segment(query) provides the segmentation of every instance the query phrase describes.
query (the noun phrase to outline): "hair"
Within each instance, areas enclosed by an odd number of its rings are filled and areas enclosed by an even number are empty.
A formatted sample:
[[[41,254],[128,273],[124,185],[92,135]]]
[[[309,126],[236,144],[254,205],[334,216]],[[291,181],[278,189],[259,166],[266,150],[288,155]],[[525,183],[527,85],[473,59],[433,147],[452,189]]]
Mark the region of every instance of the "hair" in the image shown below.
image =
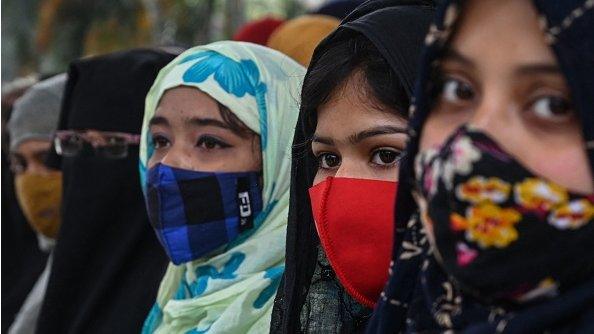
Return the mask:
[[[243,138],[249,138],[258,135],[248,127],[227,107],[221,103],[217,100],[215,100],[217,103],[220,115],[223,121],[229,128],[232,132],[239,136]]]
[[[260,137],[259,135],[248,127],[227,107],[221,103],[216,99],[220,115],[223,121],[229,128],[233,133],[244,139],[251,139],[252,146],[253,152],[259,151],[261,148],[259,139]]]
[[[408,120],[407,112],[410,101],[396,74],[386,59],[382,56],[377,48],[361,33],[348,31],[337,35],[332,41],[325,45],[323,53],[318,56],[304,80],[301,97],[301,109],[305,111],[310,125],[314,128],[317,121],[317,112],[318,108],[328,102],[345,87],[347,82],[352,79],[362,80],[362,99],[378,110],[382,110]]]

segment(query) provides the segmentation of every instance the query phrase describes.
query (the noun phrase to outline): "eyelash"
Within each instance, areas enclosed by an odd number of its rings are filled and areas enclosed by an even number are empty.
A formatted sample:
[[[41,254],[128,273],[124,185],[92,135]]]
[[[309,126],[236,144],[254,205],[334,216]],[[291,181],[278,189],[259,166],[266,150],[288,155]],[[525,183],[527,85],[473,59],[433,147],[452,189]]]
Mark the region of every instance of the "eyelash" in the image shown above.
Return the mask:
[[[163,135],[159,134],[153,134],[152,137],[152,141],[153,147],[157,150],[159,150],[164,148],[166,147],[159,147],[159,146],[158,142],[162,140],[167,142],[166,145],[170,147],[171,143],[169,139]]]
[[[205,135],[199,138],[196,144],[196,146],[202,149],[209,150],[218,149],[216,148],[223,149],[224,149],[232,147],[232,146],[217,138],[211,136]],[[208,144],[212,144],[216,147],[209,148],[202,145],[204,145],[208,143]]]
[[[385,169],[389,169],[399,164],[404,155],[404,152],[396,149],[383,147],[373,150],[371,154],[371,158],[373,161],[374,156],[379,153],[383,151],[388,151],[397,155],[394,159],[394,161],[390,163],[381,164],[370,161],[374,166],[380,168]]]
[[[439,100],[449,104],[455,104],[459,105],[471,102],[476,96],[476,89],[474,84],[470,80],[463,78],[458,75],[452,75],[447,73],[439,73],[437,83],[438,81],[437,97]],[[459,98],[459,96],[453,96],[457,100],[453,101],[450,99],[453,97],[447,95],[462,93],[459,89],[464,89],[469,90],[472,95],[465,98]],[[457,84],[457,87],[450,87],[451,84]],[[453,88],[457,89],[454,92],[448,91]],[[466,93],[470,93],[467,90]]]
[[[329,152],[321,152],[316,155],[316,156],[318,168],[326,170],[330,170],[339,167],[341,159],[339,155]],[[323,158],[332,155],[338,157],[339,161],[338,166],[332,167],[324,167],[323,165],[324,161]]]
[[[547,93],[545,94],[539,94],[536,98],[532,98],[523,108],[523,111],[528,113],[532,117],[536,118],[539,121],[553,123],[570,119],[573,113],[573,108],[571,99],[557,93]],[[453,108],[467,107],[469,103],[474,103],[477,94],[477,90],[474,84],[469,80],[460,76],[442,72],[438,74],[438,80],[439,84],[437,92],[437,99]],[[540,116],[536,107],[546,108],[551,105],[539,105],[538,102],[560,102],[565,104],[561,106],[567,114],[560,115],[542,115],[543,109]],[[471,91],[472,96],[465,98],[460,98],[456,95],[454,100],[445,96],[453,93],[447,90],[447,84],[456,83],[459,85],[455,93],[460,93],[459,89],[466,89]],[[544,112],[548,111],[544,108]]]
[[[401,151],[394,149],[382,147],[375,149],[371,152],[371,157],[369,162],[376,168],[387,169],[393,168],[394,166],[398,165],[403,156],[404,156],[403,151]],[[318,168],[326,170],[330,170],[332,169],[339,168],[341,161],[341,157],[337,154],[329,152],[319,152],[316,156]],[[392,163],[381,164],[373,162],[374,156],[383,151],[389,151],[394,153],[397,155]],[[330,155],[338,157],[339,161],[337,166],[331,167],[323,167],[324,161],[323,159]]]

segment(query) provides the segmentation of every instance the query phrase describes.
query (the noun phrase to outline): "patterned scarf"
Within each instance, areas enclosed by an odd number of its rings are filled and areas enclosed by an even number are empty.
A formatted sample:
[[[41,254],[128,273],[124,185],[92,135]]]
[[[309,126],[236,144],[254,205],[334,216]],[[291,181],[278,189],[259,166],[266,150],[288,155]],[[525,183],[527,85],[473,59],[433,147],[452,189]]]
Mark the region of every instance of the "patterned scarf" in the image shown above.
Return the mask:
[[[178,266],[170,264],[161,284],[156,302],[145,323],[142,333],[261,333],[268,332],[273,301],[284,268],[285,254],[285,241],[289,196],[290,152],[292,137],[298,113],[297,99],[305,69],[291,59],[273,50],[248,43],[224,41],[189,49],[174,60],[160,72],[147,96],[140,151],[140,167],[142,184],[146,185],[147,162],[150,158],[154,149],[148,134],[148,124],[154,114],[160,99],[166,90],[180,86],[195,87],[208,94],[231,110],[246,126],[260,135],[263,165],[263,211],[254,219],[254,228],[226,246],[222,253],[182,264]]]
[[[384,289],[366,333],[448,332],[481,333],[493,333],[592,332],[594,325],[594,278],[565,288],[558,297],[505,309],[496,303],[487,304],[462,291],[437,261],[422,225],[418,206],[411,196],[414,179],[414,159],[418,153],[420,131],[431,109],[432,101],[431,87],[433,70],[446,50],[458,21],[463,15],[464,0],[440,1],[434,21],[426,37],[414,102],[410,109],[409,133],[410,139],[407,149],[407,159],[402,162],[399,177],[402,183],[408,179],[407,185],[399,187],[398,193],[395,241],[389,281]],[[552,49],[571,90],[575,109],[582,124],[582,133],[585,140],[591,169],[594,168],[594,68],[594,0],[531,0],[537,11],[545,39]],[[507,268],[505,272],[516,275],[521,271]],[[531,260],[531,254],[523,254],[522,259]],[[525,266],[522,271],[531,272]]]

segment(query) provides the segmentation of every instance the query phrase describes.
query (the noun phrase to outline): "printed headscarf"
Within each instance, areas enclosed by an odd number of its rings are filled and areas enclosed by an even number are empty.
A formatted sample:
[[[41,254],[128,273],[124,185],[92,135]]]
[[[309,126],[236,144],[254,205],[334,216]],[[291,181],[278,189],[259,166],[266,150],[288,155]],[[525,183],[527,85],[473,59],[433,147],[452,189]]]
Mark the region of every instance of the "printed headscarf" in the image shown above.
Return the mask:
[[[467,294],[463,294],[448,278],[431,253],[428,242],[418,217],[418,208],[411,195],[412,182],[402,184],[398,191],[395,244],[390,272],[390,281],[384,289],[366,333],[439,332],[449,331],[479,333],[509,332],[518,333],[555,332],[592,332],[594,320],[594,278],[564,291],[557,298],[516,308],[512,311],[499,307],[482,304]],[[581,123],[591,170],[594,168],[594,0],[555,1],[551,0],[532,0],[538,14],[545,39],[552,49],[571,90],[574,106]],[[429,114],[432,105],[430,89],[432,72],[443,54],[455,28],[456,23],[463,14],[462,9],[465,1],[451,0],[441,2],[427,36],[415,94],[416,100],[410,110],[409,132],[410,140],[407,149],[407,156],[400,170],[400,180],[413,180],[413,160],[418,151],[420,131]]]
[[[263,209],[254,222],[254,229],[228,245],[224,251],[216,256],[203,258],[177,266],[170,264],[161,284],[156,302],[145,323],[143,333],[178,333],[182,332],[203,333],[262,333],[268,331],[274,297],[284,269],[286,228],[289,202],[290,160],[292,137],[298,114],[298,98],[305,69],[293,60],[276,51],[250,43],[224,41],[189,49],[174,60],[161,71],[147,96],[140,148],[140,162],[141,178],[144,186],[148,160],[154,152],[148,131],[148,125],[155,112],[160,99],[168,89],[183,86],[194,87],[207,94],[231,110],[244,124],[260,136],[264,182],[263,189]]]

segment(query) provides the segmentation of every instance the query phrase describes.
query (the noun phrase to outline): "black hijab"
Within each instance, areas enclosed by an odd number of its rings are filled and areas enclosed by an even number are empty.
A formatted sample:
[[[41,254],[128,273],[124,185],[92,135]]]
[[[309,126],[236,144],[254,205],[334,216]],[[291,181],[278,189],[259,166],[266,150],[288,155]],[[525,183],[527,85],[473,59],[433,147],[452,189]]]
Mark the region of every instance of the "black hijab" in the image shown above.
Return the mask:
[[[513,333],[594,333],[594,278],[569,289],[554,299],[522,306],[512,312],[499,308],[481,304],[455,287],[429,252],[428,244],[416,215],[419,210],[412,198],[413,162],[419,146],[419,134],[431,108],[431,79],[434,68],[447,47],[447,42],[459,18],[457,14],[466,1],[442,1],[427,39],[416,89],[415,114],[409,122],[409,135],[411,139],[407,148],[408,158],[401,167],[398,195],[393,268],[390,280],[383,293],[368,327],[367,333],[424,332],[443,332],[447,330],[469,333],[491,333],[503,331]],[[532,0],[542,20],[545,37],[550,43],[570,87],[575,108],[581,121],[590,167],[594,172],[594,2],[582,0],[559,1],[551,0]]]
[[[312,152],[304,147],[315,131],[310,108],[302,104],[294,138],[291,181],[291,194],[287,235],[286,266],[284,277],[276,298],[273,312],[271,332],[295,333],[301,331],[300,314],[305,303],[314,273],[321,280],[327,279],[336,281],[341,296],[345,292],[335,279],[331,267],[319,264],[319,241],[313,220],[308,191],[312,184],[317,170],[317,161]],[[322,54],[339,39],[350,39],[355,34],[361,34],[373,44],[395,73],[406,99],[406,108],[412,93],[415,75],[423,39],[433,13],[431,1],[410,0],[368,1],[355,10],[344,20],[336,31],[329,36],[316,48],[309,68],[305,78],[306,83],[313,72],[321,70],[315,67]],[[351,319],[361,323],[344,327],[339,323],[335,324],[336,331],[350,331],[362,326],[367,319]],[[339,315],[339,322],[344,320]],[[322,313],[316,317],[324,317]]]
[[[2,213],[1,217],[2,249],[2,285],[1,292],[2,326],[0,332],[6,333],[43,270],[47,260],[48,254],[39,249],[37,236],[22,213],[14,191],[14,176],[10,169],[8,158],[2,150],[1,160],[2,166],[2,179]]]
[[[63,170],[63,191],[62,222],[53,256],[53,263],[46,293],[37,328],[39,333],[138,333],[153,302],[167,263],[167,259],[148,222],[138,174],[138,146],[130,146],[127,158],[116,160],[109,160],[89,152],[75,157],[63,158],[54,154],[49,157],[48,165]],[[71,64],[58,129],[92,129],[140,134],[145,97],[159,70],[173,59],[175,55],[156,50],[138,49],[78,60]]]
[[[353,11],[360,5],[366,1],[362,0],[334,0],[324,4],[316,10],[312,12],[312,14],[325,15],[334,17],[340,20],[344,19]]]

